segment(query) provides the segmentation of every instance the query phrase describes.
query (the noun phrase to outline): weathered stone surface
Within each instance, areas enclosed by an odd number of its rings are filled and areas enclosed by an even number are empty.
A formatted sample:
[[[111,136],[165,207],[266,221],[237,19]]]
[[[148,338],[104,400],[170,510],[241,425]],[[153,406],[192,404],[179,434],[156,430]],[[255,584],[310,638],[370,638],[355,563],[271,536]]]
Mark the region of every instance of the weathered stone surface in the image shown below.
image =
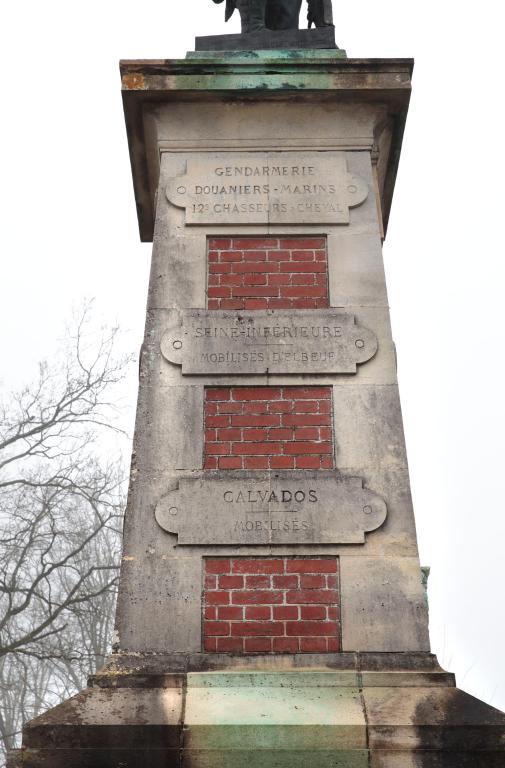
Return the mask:
[[[202,560],[200,551],[189,548],[173,548],[173,540],[170,555],[157,555],[155,547],[147,541],[147,552],[139,556],[124,555],[121,570],[121,586],[118,604],[117,629],[123,649],[135,651],[140,648],[147,653],[165,653],[170,650],[176,653],[197,653],[201,651],[201,612]],[[160,611],[163,611],[164,620],[160,620]],[[151,511],[153,527],[157,528]],[[161,530],[164,538],[169,539]]]
[[[405,443],[404,439],[398,386],[374,386],[351,379],[345,384],[335,384],[333,402],[335,430],[337,446],[336,465],[343,474],[366,477],[368,486],[388,500],[388,521],[367,544],[367,548],[376,547],[375,553],[392,557],[404,555],[408,557],[417,556],[416,536]]]
[[[148,303],[150,309],[206,307],[207,235],[223,235],[221,226],[211,227],[185,226],[185,211],[170,204],[163,191],[171,179],[185,173],[185,157],[197,160],[202,152],[177,152],[178,142],[172,138],[184,129],[186,133],[195,131],[194,124],[197,120],[203,134],[212,125],[215,131],[243,130],[243,121],[254,124],[256,133],[247,145],[252,147],[267,140],[264,135],[272,120],[281,120],[279,114],[292,125],[292,132],[306,133],[315,113],[304,105],[293,111],[287,105],[244,105],[247,114],[241,114],[233,103],[226,107],[227,121],[214,105],[174,105],[168,110],[163,106],[153,119],[152,130],[163,131],[161,165],[160,189],[153,256],[153,273],[157,277],[150,282]],[[377,218],[377,200],[370,194],[364,203],[351,211],[351,223],[349,227],[321,225],[310,232],[319,237],[327,236],[331,305],[355,312],[360,320],[362,307],[387,309],[387,298],[384,281],[384,272]],[[342,131],[342,144],[344,148],[350,144],[348,117],[326,107],[317,114],[321,122],[316,126],[323,134],[317,142],[322,145],[330,142],[330,129]],[[364,179],[372,188],[373,172],[368,151],[344,152],[324,151],[329,163],[334,155],[343,155],[350,171]],[[233,236],[265,236],[274,230],[260,225],[234,225]],[[275,236],[305,236],[307,231],[299,224],[276,227]],[[370,118],[365,109],[357,128],[367,134],[366,141],[372,143]],[[295,151],[296,143],[293,138],[290,146],[289,132],[281,141]],[[197,137],[193,135],[183,143],[198,144]],[[233,162],[234,151],[227,154]],[[157,173],[160,160],[156,155]],[[212,141],[208,135],[202,142]]]
[[[376,687],[372,681],[389,674],[387,685],[382,684],[378,687],[410,686],[414,675],[423,687],[431,687],[424,682],[428,676],[438,675],[447,687],[455,687],[454,676],[443,671],[434,655],[425,652],[395,653],[342,652],[330,654],[297,654],[274,657],[270,655],[254,655],[234,656],[224,653],[209,654],[199,653],[184,653],[130,654],[122,652],[113,654],[107,659],[105,667],[90,678],[90,685],[103,688],[130,687],[184,687],[184,674],[188,672],[200,672],[200,681],[205,682],[205,674],[219,672],[221,680],[225,680],[228,674],[234,675],[234,683],[238,685],[250,673],[262,672],[261,679],[267,681],[270,674],[275,675],[281,680],[284,673],[297,673],[301,688],[305,679],[317,679],[318,675],[331,673],[332,685],[359,687],[359,676],[370,675],[367,686]]]
[[[425,672],[421,671],[406,671],[397,670],[393,671],[364,671],[361,676],[361,682],[364,687],[379,687],[383,688],[390,687],[446,687],[455,686],[455,678],[453,674],[440,671]]]
[[[249,669],[167,675],[175,660],[161,656],[112,657],[106,669],[94,679],[94,686],[26,727],[24,749],[13,756],[13,768],[162,768],[179,768],[180,764],[194,768],[238,768],[248,764],[255,768],[470,768],[499,768],[503,765],[505,716],[453,687],[450,675],[446,686],[425,686],[426,672],[415,673],[415,668],[439,670],[435,658],[426,654],[336,654],[335,663],[345,663],[348,671],[323,669],[276,670],[272,658],[270,671],[258,670],[258,659],[236,659],[236,665],[249,663]],[[372,672],[366,682],[362,667],[385,666],[390,686],[372,686]],[[403,668],[411,669],[406,677]]]
[[[103,747],[103,734],[105,728],[109,729],[109,735],[114,735],[120,739],[120,748],[147,749],[171,749],[179,747],[183,703],[182,690],[178,688],[136,690],[125,688],[117,691],[88,689],[29,723],[24,732],[24,746],[31,749],[37,749],[48,746],[48,735],[52,745],[69,747],[79,745],[91,750]]]
[[[148,768],[181,768],[181,751],[177,748],[170,749],[166,748],[147,747],[139,749],[132,747],[121,748],[121,734],[108,733],[106,728],[102,734],[103,747],[99,748],[88,748],[81,746],[67,748],[54,745],[37,749],[22,749],[20,768]]]
[[[368,195],[368,186],[364,180],[348,172],[344,156],[336,154],[330,157],[321,157],[319,153],[273,153],[235,154],[209,153],[197,159],[188,159],[185,174],[169,180],[166,191],[168,199],[174,206],[186,209],[186,225],[209,224],[231,225],[243,223],[250,224],[295,224],[302,219],[305,224],[349,224],[349,209],[364,203]]]
[[[448,751],[420,750],[413,751],[393,750],[372,751],[370,758],[370,768],[503,768],[504,762],[503,750],[490,752],[489,751],[457,752],[453,750]]]
[[[296,673],[288,679],[282,676],[282,685],[277,685],[271,677],[268,685],[256,684],[256,679],[262,677],[261,673],[251,677],[248,685],[234,686],[231,677],[223,687],[217,673],[217,684],[211,685],[207,674],[202,685],[198,673],[188,675],[185,717],[185,748],[190,750],[199,749],[253,749],[323,750],[340,749],[366,749],[366,724],[358,688],[338,688],[330,674],[325,683],[318,679],[317,685],[298,686]]]
[[[357,365],[372,358],[377,350],[377,340],[373,332],[357,324],[354,315],[328,310],[324,311],[234,312],[208,311],[195,309],[171,313],[171,323],[161,341],[161,350],[166,360],[182,367],[182,374],[225,374],[248,375],[255,373],[356,373]]]
[[[195,37],[195,51],[249,51],[279,49],[332,49],[336,48],[334,27],[329,26],[308,30],[266,30],[250,33]]]
[[[259,473],[255,476],[245,475],[239,479],[224,473],[208,473],[203,479],[180,478],[178,490],[170,491],[159,503],[156,510],[157,523],[165,530],[178,535],[178,544],[209,544],[364,543],[365,533],[381,526],[386,518],[387,508],[384,500],[363,486],[363,480],[359,478],[342,478],[330,472],[315,473]]]
[[[159,176],[159,152],[165,136],[172,147],[214,150],[232,145],[253,150],[267,147],[301,149],[349,147],[369,151],[380,141],[382,149],[377,166],[379,188],[385,227],[389,214],[411,85],[412,60],[362,60],[340,59],[335,51],[328,51],[328,57],[311,58],[286,50],[281,58],[247,52],[239,61],[225,56],[219,61],[194,60],[122,61],[121,66],[123,96],[140,228],[142,240],[153,240],[155,199]],[[177,121],[184,111],[187,118],[178,130],[166,116],[169,111]],[[354,129],[342,131],[343,115],[349,116]],[[219,103],[209,105],[208,93],[217,95]],[[372,118],[369,125],[363,125],[363,117],[367,110]],[[157,126],[152,125],[160,111],[164,113]],[[194,94],[191,103],[183,95],[189,91]],[[210,112],[216,113],[216,119],[209,119]],[[238,128],[233,123],[234,115],[238,120]],[[308,122],[305,131],[300,121]],[[266,94],[275,101],[265,101]],[[286,120],[286,112],[291,112],[291,118]],[[187,120],[190,111],[196,116]],[[389,140],[381,141],[384,132]],[[239,97],[247,93],[247,101]]]
[[[160,468],[179,469],[196,469],[201,466],[203,446],[203,386],[180,386],[158,387],[143,386],[139,395],[137,418],[143,425],[143,429],[135,434],[135,444],[136,466],[140,471],[155,471]]]
[[[352,227],[347,229],[333,229],[328,238],[328,246],[330,305],[350,310],[357,307],[384,308],[388,310],[388,322],[389,320],[389,310],[382,252],[382,243],[378,232],[371,233],[359,231]],[[372,326],[374,330],[377,334],[377,326]]]
[[[274,657],[270,655],[254,655],[234,656],[224,653],[209,654],[199,653],[184,653],[130,654],[121,652],[109,656],[104,668],[90,678],[90,685],[103,688],[132,687],[184,687],[184,674],[188,672],[199,672],[201,683],[205,683],[207,673],[220,672],[220,680],[226,680],[229,673],[233,675],[234,684],[238,685],[240,680],[246,680],[248,674],[260,671],[262,680],[267,681],[271,673],[282,681],[282,674],[296,672],[300,681],[299,687],[303,687],[303,681],[315,679],[320,675],[330,673],[333,685],[359,687],[360,676],[370,675],[367,686],[376,687],[372,681],[389,674],[387,686],[382,683],[380,687],[408,686],[416,675],[423,688],[430,686],[423,681],[436,674],[449,687],[455,687],[454,676],[443,671],[434,655],[427,653],[378,653],[342,652],[330,654],[297,654]]]
[[[138,652],[195,654],[194,663],[205,663],[204,657],[198,662],[198,654],[201,650],[201,615],[202,557],[237,555],[234,545],[177,547],[177,536],[169,535],[157,525],[154,512],[156,505],[166,490],[177,485],[176,473],[140,477],[134,482],[132,503],[137,514],[126,519],[126,545],[119,599],[117,626],[122,649]],[[354,645],[346,645],[346,650],[372,651],[389,647],[404,651],[419,650],[420,637],[426,649],[427,637],[420,616],[426,620],[424,594],[420,578],[420,567],[414,547],[406,545],[402,531],[400,500],[396,499],[391,509],[388,496],[388,517],[385,525],[367,537],[367,545],[324,545],[323,553],[310,544],[288,545],[275,545],[275,554],[282,555],[312,556],[316,554],[335,555],[355,564],[355,574],[362,576],[343,583],[343,612],[356,622],[356,633],[345,638]],[[408,590],[394,590],[391,601],[382,606],[387,588],[384,584],[398,567],[407,573]],[[378,566],[383,562],[384,570],[373,571],[369,617],[363,617],[363,586],[371,558]],[[240,554],[267,557],[272,553],[272,545],[241,545]],[[390,604],[398,605],[401,627],[387,619]],[[237,663],[237,657],[222,657],[214,662],[234,667]],[[415,611],[408,614],[405,602],[409,595],[415,599]],[[386,662],[386,655],[379,653],[375,662],[380,670]],[[394,542],[381,533],[385,529],[394,531]],[[398,520],[392,530],[389,518],[393,511]],[[171,620],[158,621],[161,608]],[[307,663],[321,664],[321,656]],[[401,653],[402,664],[406,663],[407,653]],[[369,481],[367,486],[377,490],[375,484]],[[387,483],[381,486],[381,496],[387,487]],[[406,561],[405,552],[411,553]],[[171,663],[176,664],[176,654]],[[332,655],[332,665],[337,663]]]
[[[355,308],[349,313],[355,317],[358,330],[367,329],[376,337],[378,348],[374,356],[362,363],[358,362],[356,372],[351,374],[338,374],[326,372],[317,375],[316,385],[338,385],[351,389],[355,386],[375,384],[381,386],[396,384],[397,379],[395,351],[386,308]],[[149,334],[144,344],[143,353],[145,363],[142,367],[142,380],[145,387],[155,385],[161,387],[189,385],[220,386],[223,382],[223,375],[217,373],[183,374],[181,365],[168,364],[161,350],[161,342],[174,315],[173,309],[151,311],[149,321]],[[237,372],[226,374],[226,385],[237,386],[243,385],[292,386],[296,385],[305,386],[307,382],[307,374],[301,371],[297,373],[279,373],[273,372],[249,373],[247,379]],[[338,309],[329,309],[330,313],[335,312],[348,313]],[[245,310],[237,315],[248,314]],[[218,313],[223,310],[211,310]],[[322,310],[307,310],[317,312]]]
[[[121,765],[127,768],[177,768],[180,763],[180,744],[182,728],[183,690],[179,687],[139,689],[123,687],[119,689],[90,688],[44,715],[33,720],[25,727],[21,765],[27,768],[116,768]]]
[[[366,651],[400,652],[405,649],[429,652],[428,615],[418,557],[367,557],[365,552],[361,558],[345,555],[340,556],[342,616],[342,646],[344,650],[360,649]]]
[[[354,671],[338,672],[317,669],[313,670],[309,668],[295,672],[278,670],[262,671],[215,671],[191,673],[188,678],[188,687],[203,688],[246,688],[250,689],[267,688],[294,688],[298,689],[309,688],[313,689],[322,688],[359,687],[360,683],[358,673]]]
[[[253,751],[239,750],[184,750],[184,768],[230,768],[276,768],[320,768],[369,768],[369,753],[364,750],[325,750],[321,749],[301,750],[258,749]]]
[[[452,676],[444,674],[431,654],[342,654],[325,657],[305,657],[303,668],[297,669],[301,659],[282,658],[283,671],[277,659],[235,658],[236,669],[188,673],[188,667],[209,663],[210,659],[192,660],[181,653],[181,673],[170,672],[178,663],[174,657],[159,655],[112,656],[104,670],[93,678],[93,687],[31,723],[26,730],[24,751],[14,759],[27,768],[137,768],[188,765],[197,768],[250,765],[260,768],[305,768],[307,755],[319,767],[368,768],[501,768],[505,749],[505,715],[454,688]],[[228,664],[225,656],[215,658],[216,666]]]
[[[505,761],[505,714],[456,688],[425,688],[419,686],[403,688],[366,688],[363,692],[369,730],[369,745],[372,750],[433,750],[463,752],[500,750]]]

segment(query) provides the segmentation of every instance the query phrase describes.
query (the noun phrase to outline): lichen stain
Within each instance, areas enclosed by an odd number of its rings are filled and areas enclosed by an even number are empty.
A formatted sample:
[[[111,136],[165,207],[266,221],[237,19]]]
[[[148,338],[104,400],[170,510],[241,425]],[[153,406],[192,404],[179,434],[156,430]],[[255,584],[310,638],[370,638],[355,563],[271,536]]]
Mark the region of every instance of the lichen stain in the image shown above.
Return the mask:
[[[129,90],[140,90],[145,88],[145,77],[141,74],[137,74],[132,73],[123,75],[122,80],[122,84],[124,89]]]

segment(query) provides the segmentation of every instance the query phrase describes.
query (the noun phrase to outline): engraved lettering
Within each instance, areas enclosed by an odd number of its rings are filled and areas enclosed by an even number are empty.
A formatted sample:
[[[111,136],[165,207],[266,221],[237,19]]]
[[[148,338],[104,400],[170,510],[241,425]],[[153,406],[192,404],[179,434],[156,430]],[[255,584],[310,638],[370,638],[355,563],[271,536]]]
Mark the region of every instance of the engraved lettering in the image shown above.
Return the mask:
[[[340,152],[306,153],[307,162],[285,165],[285,156],[273,152],[266,155],[240,154],[238,163],[230,162],[230,154],[222,153],[217,161],[211,158],[188,159],[186,173],[171,180],[167,189],[167,196],[171,203],[186,210],[186,224],[221,223],[228,226],[237,223],[299,223],[301,219],[309,223],[349,223],[349,209],[360,205],[368,196],[368,184],[348,171],[344,154]]]
[[[276,311],[275,314],[259,312],[239,316],[222,311],[190,310],[172,311],[173,324],[163,337],[161,344],[162,353],[169,362],[182,366],[182,374],[228,374],[241,375],[271,373],[356,373],[357,366],[371,359],[377,351],[377,339],[373,333],[359,324],[354,315],[328,309],[329,310]]]
[[[242,488],[235,491],[228,490],[223,493],[223,498],[226,503],[233,504],[257,504],[262,505],[281,504],[290,504],[294,501],[297,504],[303,504],[306,502],[315,503],[318,501],[317,494],[315,490],[288,489],[284,488],[278,491],[265,489]]]
[[[221,477],[221,473],[210,473],[204,484],[199,478],[179,477],[178,488],[169,491],[156,505],[156,520],[163,529],[178,536],[178,546],[203,545],[261,545],[299,543],[316,544],[364,544],[366,533],[374,531],[384,523],[387,513],[386,503],[380,496],[365,487],[363,479],[356,477],[343,477],[334,472],[318,470],[310,477],[295,479],[291,472],[261,473],[247,480]],[[174,516],[171,512],[175,507],[179,513]]]

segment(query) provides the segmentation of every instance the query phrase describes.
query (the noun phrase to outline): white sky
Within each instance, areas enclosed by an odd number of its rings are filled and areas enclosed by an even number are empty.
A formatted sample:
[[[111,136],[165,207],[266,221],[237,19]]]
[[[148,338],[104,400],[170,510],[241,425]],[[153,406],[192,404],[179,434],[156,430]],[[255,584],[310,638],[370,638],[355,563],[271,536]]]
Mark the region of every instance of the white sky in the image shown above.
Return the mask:
[[[385,252],[386,265],[422,563],[430,566],[431,642],[443,665],[458,674],[459,686],[505,710],[505,613],[504,588],[505,504],[502,487],[505,418],[503,390],[504,278],[503,211],[503,13],[497,0],[405,3],[395,0],[333,2],[338,42],[353,57],[415,57],[414,90]],[[142,337],[151,245],[139,243],[120,93],[119,58],[176,58],[193,48],[194,35],[224,33],[223,8],[205,0],[85,1],[19,0],[4,4],[0,43],[1,75],[1,173],[0,384],[10,386],[30,378],[39,359],[50,354],[72,307],[93,296],[103,317],[130,332],[125,346],[138,350]],[[128,391],[132,414],[136,396],[136,382],[133,374]],[[226,30],[238,32],[238,18]]]

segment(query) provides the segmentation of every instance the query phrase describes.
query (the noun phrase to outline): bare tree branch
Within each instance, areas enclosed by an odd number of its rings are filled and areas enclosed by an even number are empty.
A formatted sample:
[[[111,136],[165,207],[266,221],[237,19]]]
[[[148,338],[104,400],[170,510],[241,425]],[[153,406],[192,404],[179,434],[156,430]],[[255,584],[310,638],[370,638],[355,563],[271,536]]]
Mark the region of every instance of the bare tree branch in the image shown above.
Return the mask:
[[[8,750],[16,748],[23,723],[83,687],[86,677],[102,664],[110,646],[119,568],[126,474],[120,456],[104,462],[100,446],[104,434],[111,431],[122,440],[124,432],[119,421],[116,388],[123,379],[132,356],[115,357],[118,328],[93,332],[88,304],[67,333],[61,355],[54,361],[40,363],[37,381],[6,397],[0,397],[0,696],[3,704],[0,713],[0,766]]]

